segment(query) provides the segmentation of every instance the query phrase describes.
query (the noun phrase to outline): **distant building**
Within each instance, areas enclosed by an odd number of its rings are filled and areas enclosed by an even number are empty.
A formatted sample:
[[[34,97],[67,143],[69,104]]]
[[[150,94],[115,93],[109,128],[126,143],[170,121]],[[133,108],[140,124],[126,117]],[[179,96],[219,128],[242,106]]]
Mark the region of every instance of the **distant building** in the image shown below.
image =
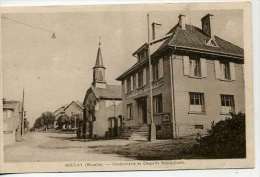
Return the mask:
[[[54,126],[54,128],[71,129],[76,129],[79,127],[79,123],[83,118],[83,104],[78,101],[72,101],[72,102],[66,105],[60,107],[56,110],[53,112],[55,117]],[[58,124],[62,122],[62,126]],[[64,119],[62,121],[58,120],[60,119]]]
[[[85,108],[85,119],[83,122],[82,132],[81,136],[86,136],[86,138],[100,138],[118,136],[119,134],[120,128],[122,124],[121,113],[121,85],[111,85],[106,83],[105,76],[105,67],[103,63],[103,60],[101,52],[100,44],[99,44],[95,66],[93,68],[93,80],[92,84],[86,92],[83,104]]]
[[[15,143],[15,141],[20,140],[21,140],[22,132],[22,111],[21,102],[17,101],[10,101],[4,100],[3,103],[3,119],[4,125],[3,129],[4,139],[4,145],[9,145]]]
[[[243,74],[244,54],[243,49],[215,35],[215,26],[213,15],[208,14],[201,19],[202,26],[201,28],[185,23],[185,15],[179,15],[179,22],[163,37],[159,39],[154,39],[151,44],[152,76],[149,75],[148,54],[147,42],[132,54],[137,58],[137,62],[116,79],[122,82],[122,90],[124,127],[125,136],[136,138],[147,139],[149,135],[149,127],[151,123],[150,97],[149,94],[149,79],[152,77],[153,97],[153,109],[154,121],[156,125],[156,135],[158,139],[172,138],[200,133],[206,133],[210,128],[213,121],[216,122],[228,116],[230,112],[245,112],[244,78]]]
[[[78,101],[72,101],[71,103],[64,108],[64,112],[70,119],[70,121],[69,128],[73,129],[77,129],[79,126],[79,121],[83,119],[83,107],[82,103],[81,103]]]

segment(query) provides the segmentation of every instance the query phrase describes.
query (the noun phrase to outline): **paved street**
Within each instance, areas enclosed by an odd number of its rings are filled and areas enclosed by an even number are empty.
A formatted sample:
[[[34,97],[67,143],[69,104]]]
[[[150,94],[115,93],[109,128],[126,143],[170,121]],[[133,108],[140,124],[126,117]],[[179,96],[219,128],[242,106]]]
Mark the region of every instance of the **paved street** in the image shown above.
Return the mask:
[[[97,152],[91,147],[96,146],[126,145],[130,142],[126,140],[105,140],[91,141],[83,142],[85,141],[75,139],[75,134],[53,133],[48,133],[32,132],[34,133],[29,133],[24,137],[24,141],[20,142],[16,142],[15,144],[5,147],[4,151],[5,153],[5,161],[10,162],[36,162],[67,161],[90,160],[94,161],[115,160],[132,160],[132,159],[116,154],[105,154],[101,152]]]

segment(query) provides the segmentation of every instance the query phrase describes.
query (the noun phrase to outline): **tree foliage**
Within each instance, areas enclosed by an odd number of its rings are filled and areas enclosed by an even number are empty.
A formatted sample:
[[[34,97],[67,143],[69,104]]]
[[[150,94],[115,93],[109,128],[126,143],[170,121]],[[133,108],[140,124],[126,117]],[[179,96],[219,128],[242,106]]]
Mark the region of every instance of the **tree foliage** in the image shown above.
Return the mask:
[[[48,111],[47,111],[43,113],[42,113],[40,117],[39,117],[35,120],[33,128],[38,128],[36,129],[45,128],[52,128],[55,120],[55,117],[53,113]]]
[[[245,126],[245,114],[241,113],[237,113],[239,114],[232,114],[232,117],[218,122],[219,123],[212,123],[212,126],[208,133],[208,135],[199,139],[198,140],[198,144],[194,146],[193,151],[201,156],[211,158],[245,158],[246,154],[246,149]]]

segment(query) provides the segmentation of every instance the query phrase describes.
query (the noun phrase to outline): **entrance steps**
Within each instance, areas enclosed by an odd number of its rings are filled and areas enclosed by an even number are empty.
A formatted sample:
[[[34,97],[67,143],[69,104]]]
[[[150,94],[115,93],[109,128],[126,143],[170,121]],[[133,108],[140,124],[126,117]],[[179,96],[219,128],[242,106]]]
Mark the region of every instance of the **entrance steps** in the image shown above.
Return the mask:
[[[135,140],[143,141],[147,141],[149,137],[149,125],[145,124],[143,124],[143,125],[127,127],[124,127],[122,131],[121,132],[120,137],[124,139]]]

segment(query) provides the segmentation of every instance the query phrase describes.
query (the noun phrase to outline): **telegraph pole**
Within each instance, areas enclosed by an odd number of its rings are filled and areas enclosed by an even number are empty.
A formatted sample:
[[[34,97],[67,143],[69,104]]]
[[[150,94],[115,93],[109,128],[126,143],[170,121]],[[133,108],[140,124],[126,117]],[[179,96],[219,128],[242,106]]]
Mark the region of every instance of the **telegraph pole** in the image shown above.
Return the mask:
[[[23,137],[24,133],[24,90],[23,88],[22,101],[22,106],[21,115],[22,113],[21,118],[21,134]]]
[[[153,92],[152,88],[153,90],[152,81],[152,67],[150,51],[150,18],[148,13],[147,15],[147,31],[148,35],[147,33],[148,41],[147,40],[148,44],[148,53],[149,69],[149,83],[150,89],[149,87],[150,93],[150,112],[151,122],[149,136],[149,141],[153,141],[156,140],[156,129],[154,121],[153,112]]]

